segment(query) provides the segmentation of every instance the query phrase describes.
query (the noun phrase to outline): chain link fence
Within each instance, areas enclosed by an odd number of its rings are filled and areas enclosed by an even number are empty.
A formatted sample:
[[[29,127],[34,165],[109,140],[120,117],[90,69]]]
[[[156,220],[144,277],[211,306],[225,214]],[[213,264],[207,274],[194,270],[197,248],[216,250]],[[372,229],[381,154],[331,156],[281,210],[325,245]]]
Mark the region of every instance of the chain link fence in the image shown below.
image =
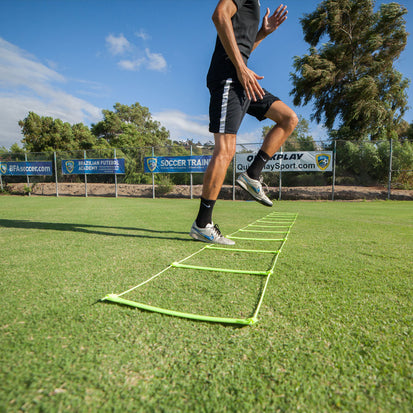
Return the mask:
[[[200,195],[203,177],[202,173],[185,173],[153,174],[144,172],[144,157],[204,155],[213,155],[213,145],[174,145],[158,147],[118,148],[35,153],[31,152],[23,153],[0,153],[1,191],[5,192],[31,195],[76,196],[142,196],[147,197],[172,196],[193,198]],[[333,167],[331,172],[298,172],[280,171],[263,173],[263,179],[271,196],[276,199],[355,199],[351,189],[363,189],[368,198],[393,198],[402,190],[407,191],[407,198],[400,197],[397,199],[412,199],[410,192],[413,188],[413,142],[408,140],[367,142],[345,141],[321,142],[288,140],[280,152],[293,151],[331,151],[333,155]],[[70,175],[62,173],[62,162],[66,160],[103,159],[125,159],[125,174],[84,174]],[[8,162],[40,162],[43,161],[52,162],[54,174],[47,176],[16,176],[5,174],[3,166]],[[228,169],[220,198],[243,199],[243,194],[235,188],[235,159]],[[256,153],[262,144],[237,144],[237,154]]]

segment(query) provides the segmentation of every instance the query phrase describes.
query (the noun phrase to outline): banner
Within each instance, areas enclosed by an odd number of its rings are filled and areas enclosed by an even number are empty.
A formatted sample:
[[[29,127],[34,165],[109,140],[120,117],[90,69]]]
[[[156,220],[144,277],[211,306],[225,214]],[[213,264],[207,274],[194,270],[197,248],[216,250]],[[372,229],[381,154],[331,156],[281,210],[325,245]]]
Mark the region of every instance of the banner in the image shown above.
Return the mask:
[[[6,162],[0,161],[0,175],[23,176],[49,176],[53,175],[53,171],[52,162],[48,161],[8,161]]]
[[[62,173],[67,175],[84,174],[125,174],[125,160],[122,158],[116,159],[88,159],[66,160],[62,160]]]
[[[144,157],[144,172],[147,173],[203,173],[207,168],[211,158],[210,154],[201,156],[181,156],[169,157],[165,156],[161,157]]]
[[[268,161],[263,170],[263,172],[324,172],[332,171],[332,151],[318,152],[278,152]],[[247,170],[256,155],[255,153],[242,153],[240,154],[236,154],[236,172],[239,173]]]

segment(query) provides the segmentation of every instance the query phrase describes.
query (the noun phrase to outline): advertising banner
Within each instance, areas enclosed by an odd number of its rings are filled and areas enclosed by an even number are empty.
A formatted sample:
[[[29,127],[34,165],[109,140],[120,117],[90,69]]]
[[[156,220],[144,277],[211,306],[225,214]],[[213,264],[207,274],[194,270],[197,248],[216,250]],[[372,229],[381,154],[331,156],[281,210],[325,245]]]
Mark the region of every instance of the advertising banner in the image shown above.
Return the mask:
[[[66,160],[62,160],[62,173],[67,175],[84,174],[125,174],[125,160],[122,158],[116,159],[84,159]]]
[[[52,162],[48,161],[8,161],[6,162],[0,161],[0,175],[21,176],[49,176],[53,175],[53,171]]]
[[[277,152],[266,164],[263,172],[325,172],[332,171],[332,151],[315,152]],[[242,153],[240,154],[236,154],[236,173],[245,172],[252,162],[256,154],[254,153]]]
[[[179,156],[171,157],[167,156],[157,157],[144,157],[144,172],[147,173],[203,173],[207,168],[212,156],[208,155],[197,156]]]

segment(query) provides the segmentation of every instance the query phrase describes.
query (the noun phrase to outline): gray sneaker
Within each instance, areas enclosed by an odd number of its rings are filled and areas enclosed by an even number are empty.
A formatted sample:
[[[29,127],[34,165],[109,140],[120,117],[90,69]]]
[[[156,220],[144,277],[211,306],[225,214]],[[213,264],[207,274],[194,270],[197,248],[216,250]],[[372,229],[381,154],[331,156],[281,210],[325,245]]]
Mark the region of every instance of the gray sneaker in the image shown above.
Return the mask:
[[[248,176],[246,172],[242,172],[237,178],[236,182],[240,187],[246,191],[256,200],[262,204],[269,207],[273,207],[273,202],[267,197],[263,191],[261,182],[253,179]]]
[[[211,243],[227,245],[233,245],[236,243],[232,240],[224,237],[221,233],[219,229],[218,225],[214,225],[213,223],[209,224],[204,228],[200,228],[196,225],[195,221],[192,226],[190,231],[190,235],[193,239],[204,242]]]

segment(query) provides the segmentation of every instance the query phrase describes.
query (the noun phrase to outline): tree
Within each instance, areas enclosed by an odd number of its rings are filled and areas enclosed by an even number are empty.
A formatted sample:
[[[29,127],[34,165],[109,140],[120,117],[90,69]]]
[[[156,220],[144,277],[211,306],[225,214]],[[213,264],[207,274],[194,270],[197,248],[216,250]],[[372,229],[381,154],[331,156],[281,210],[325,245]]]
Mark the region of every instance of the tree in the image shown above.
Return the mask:
[[[413,140],[413,122],[412,122],[409,127],[408,131],[407,132],[407,139]]]
[[[24,149],[20,148],[18,144],[16,143],[15,143],[9,148],[11,149],[7,149],[5,146],[1,146],[0,149],[0,154],[10,154],[8,153],[15,154],[19,154],[24,153]]]
[[[99,142],[91,132],[88,127],[81,123],[72,125],[59,119],[54,119],[51,117],[40,116],[33,112],[29,112],[28,116],[23,120],[18,121],[24,136],[22,142],[25,149],[30,152],[67,151],[82,149],[88,149],[109,146],[103,142]]]
[[[120,155],[126,159],[126,168],[124,180],[127,183],[148,183],[149,175],[136,171],[143,170],[143,162],[144,156],[150,155],[146,148],[146,154],[144,147],[155,146],[163,146],[171,143],[169,139],[169,132],[156,121],[152,119],[149,109],[137,103],[130,106],[117,103],[114,106],[114,111],[107,110],[103,110],[104,119],[96,124],[92,125],[91,130],[95,137],[106,142],[112,147],[120,149],[117,154],[118,158]]]
[[[16,143],[14,143],[10,148],[10,153],[24,153],[24,149],[19,147],[20,146]]]
[[[408,122],[404,121],[401,125],[400,129],[398,131],[398,137],[402,139],[404,139],[413,140],[413,123],[412,121],[409,125]]]
[[[362,139],[368,137],[375,139],[394,134],[407,108],[407,89],[409,81],[393,68],[393,64],[405,47],[407,40],[406,24],[403,17],[407,12],[406,8],[396,3],[382,4],[375,14],[373,0],[325,0],[320,3],[315,11],[304,16],[301,20],[305,40],[310,46],[309,54],[299,57],[295,56],[294,67],[296,72],[292,73],[294,104],[305,105],[312,101],[315,109],[312,119],[320,123],[322,119],[334,138]]]
[[[88,127],[82,123],[78,123],[71,126],[74,141],[77,148],[83,150],[101,148],[105,148],[110,147],[105,140],[96,138]]]
[[[105,139],[112,147],[125,148],[163,145],[170,143],[169,138],[169,132],[156,121],[152,119],[151,115],[148,108],[141,106],[138,102],[129,106],[116,103],[114,106],[114,111],[103,110],[104,119],[96,124],[92,125],[92,132],[96,137]]]

